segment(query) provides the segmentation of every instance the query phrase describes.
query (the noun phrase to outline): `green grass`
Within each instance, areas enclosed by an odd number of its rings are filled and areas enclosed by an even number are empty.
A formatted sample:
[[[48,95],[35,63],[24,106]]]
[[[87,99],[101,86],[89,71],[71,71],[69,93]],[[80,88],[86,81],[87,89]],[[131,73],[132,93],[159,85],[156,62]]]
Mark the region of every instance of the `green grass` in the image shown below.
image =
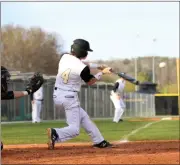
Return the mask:
[[[140,140],[180,140],[180,132],[179,121],[171,120],[173,121],[161,121],[157,123],[153,124],[149,127],[146,127],[148,128],[142,130],[136,134],[132,135],[129,139],[130,140],[135,140],[133,141]]]
[[[61,121],[54,121],[52,122],[47,122],[35,124],[29,123],[2,124],[1,126],[2,132],[2,141],[6,144],[42,144],[47,142],[47,140],[46,129],[50,127],[55,128],[60,128],[66,126],[65,122]],[[131,140],[152,140],[157,139],[162,140],[169,139],[179,139],[179,121],[161,121],[160,123],[156,123],[153,125],[141,131],[134,135],[129,138]],[[117,124],[112,122],[111,120],[95,120],[95,122],[98,127],[105,138],[106,139],[112,141],[120,140],[123,136],[128,134],[132,131],[149,123],[151,123],[149,121],[133,122],[126,120],[123,122]],[[87,135],[83,129],[81,129],[80,135],[73,139],[66,142],[86,142],[91,141],[90,137]]]

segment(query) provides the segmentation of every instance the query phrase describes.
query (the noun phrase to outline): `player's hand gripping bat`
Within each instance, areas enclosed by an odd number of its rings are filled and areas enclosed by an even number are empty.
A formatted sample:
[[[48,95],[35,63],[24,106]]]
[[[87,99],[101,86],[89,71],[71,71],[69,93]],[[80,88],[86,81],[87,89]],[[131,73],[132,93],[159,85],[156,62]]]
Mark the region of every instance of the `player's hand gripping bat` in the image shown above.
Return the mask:
[[[139,85],[139,81],[138,81],[134,78],[130,76],[129,76],[122,72],[116,73],[112,70],[114,69],[111,69],[111,72],[119,76],[120,77],[121,77],[127,81],[128,81],[133,84],[135,85]],[[107,65],[103,65],[93,64],[92,66],[92,63],[89,64],[85,62],[84,63],[89,65],[89,67],[90,65],[92,69],[94,67],[100,70],[102,70],[108,67]]]

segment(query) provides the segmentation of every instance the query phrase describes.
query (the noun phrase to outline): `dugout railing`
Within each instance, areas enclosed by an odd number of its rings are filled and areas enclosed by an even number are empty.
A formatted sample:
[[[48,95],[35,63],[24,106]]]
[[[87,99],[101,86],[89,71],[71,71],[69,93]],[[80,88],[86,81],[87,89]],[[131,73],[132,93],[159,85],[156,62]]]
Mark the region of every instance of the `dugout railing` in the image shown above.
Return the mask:
[[[108,84],[99,84],[91,86],[83,85],[79,93],[79,97],[81,104],[82,108],[84,108],[87,112],[91,118],[112,118],[114,114],[114,107],[110,99],[110,92],[112,89],[112,85]],[[123,116],[126,117],[155,117],[155,98],[153,94],[129,93],[124,93],[124,98],[126,105],[126,109]],[[32,110],[30,98],[29,96],[15,100],[11,100],[5,101],[6,100],[1,101],[1,121],[31,121],[31,114]],[[42,120],[53,120],[64,119],[65,115],[63,110],[54,106],[53,97],[54,79],[50,79],[45,81],[44,88],[44,99],[41,116]],[[24,90],[26,81],[21,80],[13,80],[9,85],[9,89],[16,90]]]

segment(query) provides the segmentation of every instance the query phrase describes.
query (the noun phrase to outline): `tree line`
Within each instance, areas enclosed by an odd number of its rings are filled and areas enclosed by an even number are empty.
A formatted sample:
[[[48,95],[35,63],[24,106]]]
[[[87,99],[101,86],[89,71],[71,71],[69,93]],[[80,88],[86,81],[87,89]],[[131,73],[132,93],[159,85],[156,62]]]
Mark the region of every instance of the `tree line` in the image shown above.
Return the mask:
[[[26,28],[19,26],[10,25],[6,25],[6,26],[1,27],[2,51],[1,61],[1,65],[3,65],[9,68],[24,72],[33,72],[38,70],[39,71],[43,73],[50,74],[55,74],[57,70],[59,58],[60,58],[59,53],[59,49],[60,51],[63,43],[58,43],[57,36],[56,34],[50,33],[47,32],[38,27]]]

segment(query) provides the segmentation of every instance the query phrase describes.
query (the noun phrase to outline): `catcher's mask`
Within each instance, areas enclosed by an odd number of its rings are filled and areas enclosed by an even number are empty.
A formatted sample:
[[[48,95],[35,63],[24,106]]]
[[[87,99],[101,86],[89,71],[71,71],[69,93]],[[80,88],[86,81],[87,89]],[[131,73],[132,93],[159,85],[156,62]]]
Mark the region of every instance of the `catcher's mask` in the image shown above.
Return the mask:
[[[1,92],[4,93],[2,92],[7,92],[8,88],[8,84],[10,80],[10,76],[11,77],[9,72],[5,67],[1,66]]]
[[[92,52],[94,50],[90,49],[90,45],[89,42],[83,39],[77,39],[73,41],[73,45],[71,45],[71,53],[75,55],[77,58],[82,59],[80,58],[84,58],[88,55],[88,51]]]

